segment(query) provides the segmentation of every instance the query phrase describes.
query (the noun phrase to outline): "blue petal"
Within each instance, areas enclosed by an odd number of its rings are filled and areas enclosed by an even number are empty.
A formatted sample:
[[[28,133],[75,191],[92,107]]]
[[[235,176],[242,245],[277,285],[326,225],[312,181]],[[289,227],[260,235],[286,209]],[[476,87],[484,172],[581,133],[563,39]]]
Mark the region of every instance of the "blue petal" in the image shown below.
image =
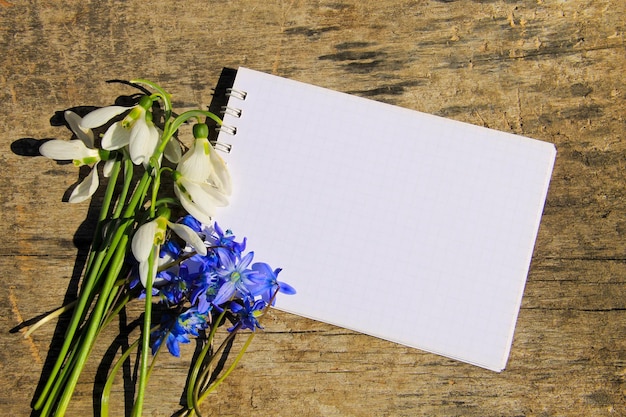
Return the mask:
[[[231,252],[223,248],[220,247],[216,249],[221,264],[226,270],[231,271],[235,268],[235,263],[233,259],[233,256]]]
[[[245,269],[251,262],[252,261],[254,256],[254,252],[252,251],[251,251],[242,258],[238,266],[238,269],[241,271]]]
[[[182,224],[186,225],[192,229],[197,232],[201,232],[202,230],[202,223],[192,216],[191,215],[187,215],[179,222]]]
[[[279,292],[289,295],[291,295],[296,294],[296,290],[293,287],[286,283],[278,281],[279,288]]]
[[[232,281],[228,281],[221,286],[213,302],[214,305],[219,305],[227,301],[232,297],[236,290],[235,285]]]
[[[166,344],[170,353],[174,356],[179,357],[180,357],[180,349],[178,343],[178,342],[174,336],[170,333],[167,338]]]
[[[266,263],[260,262],[258,262],[253,264],[251,268],[264,276],[269,279],[274,278],[275,278],[275,275],[270,266]]]

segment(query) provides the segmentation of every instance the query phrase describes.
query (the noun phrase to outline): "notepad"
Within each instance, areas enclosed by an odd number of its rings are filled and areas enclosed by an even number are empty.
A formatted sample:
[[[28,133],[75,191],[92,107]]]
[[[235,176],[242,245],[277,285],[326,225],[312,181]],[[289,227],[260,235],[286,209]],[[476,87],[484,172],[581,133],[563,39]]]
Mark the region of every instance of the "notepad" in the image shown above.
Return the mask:
[[[505,369],[556,154],[552,144],[398,107],[239,67],[233,84],[217,142],[231,144],[230,153],[224,156],[232,174],[234,191],[229,206],[218,213],[217,222],[240,237],[245,235],[257,259],[283,269],[278,278],[296,288],[298,294],[278,296],[276,307],[282,310],[497,371]]]

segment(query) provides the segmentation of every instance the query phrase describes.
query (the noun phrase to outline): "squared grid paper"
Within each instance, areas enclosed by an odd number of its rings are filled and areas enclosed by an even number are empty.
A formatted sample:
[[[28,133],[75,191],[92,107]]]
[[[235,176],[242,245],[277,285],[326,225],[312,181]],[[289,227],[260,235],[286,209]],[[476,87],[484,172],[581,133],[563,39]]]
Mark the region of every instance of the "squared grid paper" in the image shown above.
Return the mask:
[[[235,137],[220,133],[218,140],[232,144],[232,152],[225,157],[233,175],[234,191],[230,206],[217,214],[219,224],[247,237],[257,259],[284,269],[278,278],[296,287],[298,295],[278,297],[277,308],[470,363],[499,372],[505,367],[556,152],[551,144],[425,114],[246,69],[239,68],[233,88],[248,92],[245,101],[230,97],[229,106],[242,109],[241,118],[225,115],[224,124],[238,127]]]

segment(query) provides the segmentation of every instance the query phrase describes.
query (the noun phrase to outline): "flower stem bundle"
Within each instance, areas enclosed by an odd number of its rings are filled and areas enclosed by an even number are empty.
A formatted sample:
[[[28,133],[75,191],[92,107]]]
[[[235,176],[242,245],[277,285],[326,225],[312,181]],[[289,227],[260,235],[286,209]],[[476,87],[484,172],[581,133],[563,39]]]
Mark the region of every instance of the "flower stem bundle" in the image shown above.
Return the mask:
[[[164,345],[173,356],[180,356],[180,343],[188,343],[195,337],[202,348],[191,368],[187,381],[184,413],[200,415],[199,405],[228,375],[239,361],[257,329],[262,328],[258,319],[273,304],[278,293],[294,294],[296,290],[277,279],[280,269],[273,269],[264,262],[253,262],[254,252],[246,250],[246,238],[239,239],[229,230],[222,229],[215,220],[216,211],[227,205],[232,189],[230,174],[224,161],[209,138],[208,123],[221,124],[220,118],[205,110],[193,110],[177,115],[173,113],[170,95],[159,86],[147,80],[135,80],[130,82],[146,93],[136,98],[132,106],[109,106],[96,109],[82,117],[71,111],[65,111],[65,120],[75,136],[70,140],[51,140],[41,145],[40,154],[54,160],[70,160],[77,166],[91,166],[91,172],[71,193],[69,200],[73,204],[87,200],[99,189],[101,172],[107,183],[91,247],[77,299],[53,314],[71,310],[71,316],[62,345],[48,378],[32,404],[42,417],[65,414],[80,376],[101,332],[133,301],[143,304],[141,336],[124,351],[110,370],[110,375],[102,391],[101,415],[108,415],[113,378],[133,352],[137,352],[139,363],[132,416],[141,416],[149,378],[160,350]],[[212,375],[215,364],[237,333],[246,329],[253,331],[231,366],[218,376]],[[180,139],[179,128],[193,122],[193,141],[187,149]],[[228,335],[222,344],[216,347],[214,342],[217,329],[228,323]]]

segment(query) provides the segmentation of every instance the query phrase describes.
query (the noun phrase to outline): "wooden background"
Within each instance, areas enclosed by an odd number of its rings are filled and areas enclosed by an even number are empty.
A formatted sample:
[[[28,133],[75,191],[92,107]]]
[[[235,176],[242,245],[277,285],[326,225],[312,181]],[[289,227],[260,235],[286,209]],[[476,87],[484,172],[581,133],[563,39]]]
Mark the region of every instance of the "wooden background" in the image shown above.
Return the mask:
[[[0,98],[2,106],[0,169],[1,234],[0,247],[0,408],[7,416],[30,416],[29,404],[58,328],[53,323],[26,339],[9,329],[60,305],[73,292],[73,266],[89,243],[89,203],[71,205],[60,200],[79,175],[75,167],[31,156],[43,138],[68,138],[68,131],[48,123],[55,111],[78,105],[105,105],[128,88],[104,83],[108,79],[151,78],[173,93],[178,110],[207,105],[222,68],[244,66],[405,107],[552,142],[557,146],[558,155],[507,369],[501,374],[283,313],[274,311],[240,366],[205,406],[206,415],[354,416],[626,416],[626,205],[623,189],[626,154],[624,109],[626,60],[625,44],[626,2],[593,0],[359,1],[355,0],[249,1],[34,1],[0,1]],[[170,416],[176,411],[193,345],[189,345],[183,359],[165,360],[151,381],[145,415]],[[75,395],[69,415],[92,415],[93,382],[99,372],[96,360],[89,365]],[[114,394],[119,415],[123,415],[123,385],[121,379]]]

